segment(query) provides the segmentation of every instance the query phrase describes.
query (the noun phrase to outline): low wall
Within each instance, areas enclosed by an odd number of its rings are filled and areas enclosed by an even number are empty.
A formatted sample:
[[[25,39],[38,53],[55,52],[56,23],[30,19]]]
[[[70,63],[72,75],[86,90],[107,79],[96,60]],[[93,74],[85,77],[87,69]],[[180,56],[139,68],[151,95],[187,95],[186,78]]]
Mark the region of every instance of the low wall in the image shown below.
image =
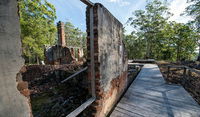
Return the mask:
[[[95,79],[95,86],[96,100],[92,105],[89,110],[93,110],[91,115],[86,115],[89,116],[102,117],[106,117],[127,87],[129,83],[127,77],[128,62],[125,47],[122,41],[123,37],[123,26],[102,4],[96,3],[92,8],[88,7],[86,12],[87,18],[87,22],[88,50],[93,46],[90,43],[90,32],[91,22],[93,22],[94,45],[94,53]],[[90,62],[91,64],[91,58],[90,57],[91,51],[88,52],[88,60],[89,70],[91,72],[91,67]],[[91,21],[90,15],[93,15],[94,21]],[[90,73],[90,72],[89,73],[89,79],[92,79]]]

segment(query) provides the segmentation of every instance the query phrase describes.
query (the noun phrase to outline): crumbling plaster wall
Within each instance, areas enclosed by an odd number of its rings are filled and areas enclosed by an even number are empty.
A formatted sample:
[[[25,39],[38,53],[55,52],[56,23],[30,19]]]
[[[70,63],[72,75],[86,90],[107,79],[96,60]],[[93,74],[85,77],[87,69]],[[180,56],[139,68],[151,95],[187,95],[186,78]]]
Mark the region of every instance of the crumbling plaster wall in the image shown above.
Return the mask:
[[[108,91],[110,87],[110,82],[115,78],[116,78],[125,71],[127,70],[127,66],[125,63],[124,58],[125,60],[124,46],[122,41],[123,31],[122,33],[123,27],[123,25],[108,12],[104,7],[100,6],[98,6],[97,10],[98,18],[97,23],[98,21],[98,48],[99,54],[98,59],[101,64],[100,65],[100,72],[101,76],[100,77],[101,85],[104,89],[104,91]]]
[[[30,117],[31,115],[31,110],[28,101],[28,99],[19,92],[17,88],[16,75],[20,70],[24,63],[24,62],[21,56],[21,47],[20,30],[19,19],[18,15],[17,0],[0,0],[0,117]]]
[[[123,25],[101,4],[97,3],[92,7],[88,7],[86,12],[87,22],[88,50],[92,47],[90,44],[90,39],[91,35],[90,31],[91,23],[93,21],[94,46],[94,52],[93,57],[94,55],[95,77],[95,82],[96,100],[92,105],[90,108],[91,109],[93,114],[88,116],[102,117],[106,117],[109,113],[120,97],[128,86],[129,82],[127,78],[128,61],[127,58],[126,54],[125,47],[122,41],[123,37]],[[91,70],[90,57],[91,51],[88,52],[88,59],[89,71],[90,71]],[[92,14],[94,19],[91,21],[92,19],[90,18],[91,14]],[[89,73],[89,79],[92,79],[90,72]],[[91,11],[91,9],[93,9],[93,14]]]

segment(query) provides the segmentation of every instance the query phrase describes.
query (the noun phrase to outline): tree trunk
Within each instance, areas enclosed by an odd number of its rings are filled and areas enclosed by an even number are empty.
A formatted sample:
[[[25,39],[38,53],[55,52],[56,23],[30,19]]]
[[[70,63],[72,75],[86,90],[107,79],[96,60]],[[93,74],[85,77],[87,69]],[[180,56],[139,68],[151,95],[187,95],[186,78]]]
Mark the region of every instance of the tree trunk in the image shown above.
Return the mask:
[[[200,61],[200,43],[199,45],[199,52],[198,56],[197,61]]]
[[[39,62],[39,58],[36,54],[36,57],[37,65],[41,64]]]
[[[180,61],[180,47],[178,45],[177,50],[177,61]]]
[[[145,59],[149,59],[150,55],[150,45],[148,41],[147,42],[146,55]]]

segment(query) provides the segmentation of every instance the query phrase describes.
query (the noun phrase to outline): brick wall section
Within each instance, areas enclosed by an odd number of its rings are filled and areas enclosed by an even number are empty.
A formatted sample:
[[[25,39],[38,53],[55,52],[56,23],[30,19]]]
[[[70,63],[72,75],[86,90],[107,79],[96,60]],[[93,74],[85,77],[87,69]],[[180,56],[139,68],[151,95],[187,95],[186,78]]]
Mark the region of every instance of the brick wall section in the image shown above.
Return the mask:
[[[19,19],[18,15],[17,0],[0,0],[0,53],[0,117],[30,117],[31,115],[31,109],[29,103],[28,97],[24,97],[29,95],[29,92],[27,88],[27,83],[23,82],[20,78],[20,74],[17,75],[24,63],[24,62],[21,56],[21,49],[20,28]],[[16,76],[17,78],[17,83],[16,80]]]
[[[123,27],[123,25],[101,4],[98,3],[94,5],[93,9],[94,13],[93,12],[94,20],[94,43],[95,75],[96,101],[93,103],[91,107],[89,107],[90,113],[87,113],[87,116],[103,117],[107,116],[113,107],[127,87],[129,83],[128,79],[127,78],[127,73],[128,63],[125,50],[124,45],[122,41],[123,31],[122,33]],[[87,24],[87,41],[88,39],[87,45],[89,51],[91,47],[90,42],[90,8],[88,7],[86,12]],[[89,52],[88,50],[88,61],[89,71],[88,75],[90,80],[91,80],[90,71],[91,70],[90,65],[90,51]]]
[[[57,23],[58,37],[58,45],[63,46],[63,47],[66,46],[65,34],[64,27],[64,23],[60,21]]]

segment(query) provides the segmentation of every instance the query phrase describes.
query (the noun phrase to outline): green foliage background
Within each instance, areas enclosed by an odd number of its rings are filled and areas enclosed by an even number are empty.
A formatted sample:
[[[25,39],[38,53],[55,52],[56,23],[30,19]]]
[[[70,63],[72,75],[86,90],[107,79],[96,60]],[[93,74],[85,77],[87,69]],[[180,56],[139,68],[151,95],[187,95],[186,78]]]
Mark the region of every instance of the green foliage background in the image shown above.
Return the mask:
[[[56,18],[56,10],[54,6],[46,1],[47,0],[20,0],[19,2],[20,14],[21,34],[22,41],[23,47],[23,55],[25,59],[26,63],[39,63],[39,61],[44,59],[44,45],[47,44],[52,45],[55,43],[56,29],[54,22]]]
[[[22,41],[23,47],[23,57],[25,58],[25,62],[28,64],[33,64],[37,63],[38,65],[43,59],[44,61],[44,47],[45,45],[49,45],[51,46],[56,44],[57,40],[57,29],[55,23],[56,15],[56,11],[55,7],[46,0],[20,0],[19,2],[20,14],[21,34]],[[86,34],[82,32],[71,23],[66,21],[65,26],[65,30],[67,46],[76,47],[86,48]]]
[[[173,14],[170,13],[168,8],[167,6],[167,2],[162,2],[158,0],[153,0],[155,1],[148,2],[145,8],[145,10],[137,10],[133,12],[133,17],[130,17],[128,21],[128,25],[133,26],[133,31],[131,35],[125,35],[124,42],[125,40],[126,46],[128,51],[129,59],[133,59],[150,58],[160,60],[168,60],[172,61],[189,60],[194,59],[195,53],[195,51],[197,47],[198,34],[195,27],[189,23],[187,24],[179,23],[168,21],[168,20]]]
[[[159,60],[168,60],[172,61],[189,60],[194,59],[195,55],[195,51],[199,43],[198,42],[200,39],[200,0],[187,0],[192,4],[186,8],[185,14],[190,15],[194,18],[194,20],[186,24],[169,21],[168,20],[173,14],[169,12],[168,5],[167,1],[163,2],[158,0],[154,0],[147,3],[144,10],[137,10],[133,12],[133,16],[128,19],[128,24],[133,27],[132,33],[129,35],[124,35],[124,40],[128,53],[129,60],[130,59],[153,58]],[[23,55],[27,64],[39,64],[40,61],[44,60],[44,45],[55,45],[57,40],[57,31],[55,23],[56,15],[56,10],[54,6],[45,0],[19,0],[20,15],[21,31],[21,35],[23,47]],[[84,52],[86,53],[86,34],[79,29],[75,27],[72,23],[67,21],[65,24],[65,30],[66,40],[67,46],[84,48]]]

